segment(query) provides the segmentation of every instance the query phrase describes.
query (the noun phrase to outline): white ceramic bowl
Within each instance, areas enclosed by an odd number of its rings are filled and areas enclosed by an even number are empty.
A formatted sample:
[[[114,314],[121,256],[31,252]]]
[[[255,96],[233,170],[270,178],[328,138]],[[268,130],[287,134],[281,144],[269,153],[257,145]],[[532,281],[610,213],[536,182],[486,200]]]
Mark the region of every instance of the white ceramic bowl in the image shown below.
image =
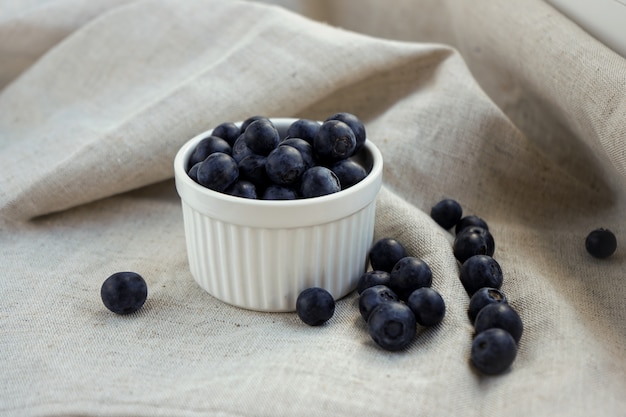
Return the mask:
[[[371,141],[367,140],[357,157],[369,173],[365,179],[349,188],[333,194],[308,199],[273,201],[248,199],[220,193],[201,186],[187,176],[186,169],[188,160],[197,143],[212,132],[208,131],[196,136],[181,147],[174,161],[176,189],[181,199],[188,257],[191,272],[196,282],[211,295],[235,306],[258,311],[294,311],[298,294],[306,288],[317,286],[327,289],[336,300],[354,290],[359,277],[366,269],[368,251],[373,239],[376,197],[381,186],[383,162],[381,153]],[[295,119],[275,117],[272,121],[282,135]]]

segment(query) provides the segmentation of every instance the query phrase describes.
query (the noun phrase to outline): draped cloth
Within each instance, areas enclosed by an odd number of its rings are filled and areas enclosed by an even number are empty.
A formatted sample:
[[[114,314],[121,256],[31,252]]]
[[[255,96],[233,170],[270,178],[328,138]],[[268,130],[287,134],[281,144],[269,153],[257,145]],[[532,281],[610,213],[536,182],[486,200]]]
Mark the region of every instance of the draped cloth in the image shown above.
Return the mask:
[[[626,408],[626,282],[626,61],[541,0],[513,4],[502,0],[297,1],[144,0],[2,0],[0,8],[0,414],[10,416],[206,416],[377,416],[414,415],[437,416],[623,416]],[[433,269],[433,285],[446,301],[446,315],[441,325],[419,329],[415,340],[403,352],[385,352],[373,342],[359,313],[356,292],[338,300],[334,317],[321,327],[306,327],[294,313],[260,313],[231,306],[212,297],[194,282],[188,266],[180,201],[172,181],[174,154],[188,139],[225,121],[240,121],[252,115],[322,119],[340,110],[358,115],[384,158],[384,183],[377,200],[375,238],[395,237]],[[459,266],[452,253],[453,233],[442,229],[430,217],[430,207],[443,198],[456,198],[465,213],[485,218],[497,244],[494,257],[503,268],[503,291],[525,324],[516,360],[504,375],[483,376],[469,362],[473,328],[467,316],[468,297],[459,281]],[[148,300],[138,313],[120,317],[105,309],[100,299],[100,285],[111,273],[127,270],[140,273],[148,283]],[[585,235],[602,226],[615,232],[619,248],[611,258],[595,259],[585,251]]]

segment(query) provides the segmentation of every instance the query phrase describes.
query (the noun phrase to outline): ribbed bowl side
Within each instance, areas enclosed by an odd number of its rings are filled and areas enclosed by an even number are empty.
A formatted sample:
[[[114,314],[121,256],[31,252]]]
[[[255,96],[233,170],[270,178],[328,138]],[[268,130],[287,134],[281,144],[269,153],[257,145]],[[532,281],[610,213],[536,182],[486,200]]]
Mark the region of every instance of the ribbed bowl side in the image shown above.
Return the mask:
[[[358,279],[367,266],[367,252],[373,240],[375,208],[375,201],[351,215],[330,223],[300,228],[257,228],[235,225],[214,219],[198,212],[183,202],[183,214],[188,255],[191,273],[198,284],[216,298],[239,307],[261,311],[294,311],[297,297],[302,290],[315,286],[325,288],[337,299],[346,295],[355,288]]]

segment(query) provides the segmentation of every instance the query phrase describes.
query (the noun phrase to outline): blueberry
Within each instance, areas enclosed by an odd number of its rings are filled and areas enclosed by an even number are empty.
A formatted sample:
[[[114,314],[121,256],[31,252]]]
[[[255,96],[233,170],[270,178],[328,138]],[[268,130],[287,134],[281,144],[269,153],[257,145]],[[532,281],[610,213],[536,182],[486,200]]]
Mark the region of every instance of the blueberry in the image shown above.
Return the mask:
[[[358,163],[350,159],[344,159],[333,164],[330,168],[337,176],[340,182],[342,190],[349,188],[364,179],[368,175],[364,167]]]
[[[240,131],[241,134],[244,133],[248,126],[254,122],[258,120],[262,120],[268,122],[273,125],[273,124],[270,119],[264,116],[256,115],[248,118],[244,120],[241,126]]]
[[[267,157],[266,166],[266,171],[268,176],[273,183],[279,185],[289,185],[297,183],[305,170],[304,161],[300,152],[296,148],[289,146],[279,146],[272,150]]]
[[[368,256],[372,269],[390,272],[398,261],[409,255],[403,245],[395,239],[391,238],[381,238],[373,244],[369,251]]]
[[[235,124],[231,122],[224,122],[214,128],[211,135],[219,137],[223,139],[232,147],[234,143],[241,133],[240,127]]]
[[[373,286],[378,285],[383,285],[388,286],[390,278],[390,273],[386,271],[381,271],[371,270],[373,271],[368,271],[362,274],[359,278],[356,289],[358,294],[360,294],[366,289]]]
[[[266,119],[261,119],[255,121],[248,125],[243,134],[247,145],[253,153],[263,156],[267,156],[273,149],[277,147],[280,140],[279,134],[272,122]]]
[[[474,322],[474,326],[476,334],[481,333],[481,332],[490,328],[500,328],[510,333],[516,343],[518,343],[523,333],[523,324],[519,315],[508,303],[493,303],[483,307],[478,313]]]
[[[412,292],[409,296],[406,303],[415,315],[416,320],[420,325],[429,327],[439,324],[444,318],[446,309],[444,300],[438,292],[432,288],[428,287],[422,287]]]
[[[307,198],[317,197],[334,193],[341,191],[341,188],[338,177],[329,169],[319,165],[308,169],[303,174],[301,178],[300,190],[302,197]]]
[[[606,258],[612,255],[617,250],[617,241],[615,235],[610,230],[603,228],[599,228],[589,233],[585,241],[585,246],[588,253],[597,258]]]
[[[250,154],[238,162],[239,178],[245,180],[249,181],[255,185],[259,189],[264,189],[272,183],[268,176],[266,170],[266,157],[254,154]]]
[[[481,227],[486,230],[490,230],[489,229],[488,225],[485,220],[475,215],[469,215],[461,218],[457,223],[455,229],[455,233],[458,234],[462,232],[466,228],[472,226],[476,226]]]
[[[414,314],[408,306],[400,302],[386,302],[379,305],[370,314],[367,322],[369,334],[376,343],[385,350],[396,351],[403,349],[408,346],[414,337],[416,332],[416,322]]]
[[[444,229],[448,230],[455,226],[460,221],[462,214],[462,206],[455,200],[447,198],[440,201],[431,208],[430,214],[432,219]]]
[[[238,171],[237,162],[229,155],[222,153],[215,153],[208,156],[201,164],[198,169],[197,175],[198,183],[210,189],[220,192],[222,192],[238,179]]]
[[[471,352],[471,361],[475,368],[484,374],[491,375],[499,374],[507,370],[514,361],[517,354],[517,346],[515,341],[509,333],[499,328],[491,328],[476,335],[472,343]]]
[[[246,157],[255,154],[246,144],[245,137],[242,133],[237,139],[234,144],[232,148],[232,156],[238,164],[240,162]]]
[[[497,303],[507,303],[507,298],[503,292],[496,288],[483,287],[475,292],[470,299],[468,311],[468,316],[471,322],[475,322],[476,317],[482,308],[490,304]]]
[[[359,311],[364,320],[367,321],[370,314],[379,304],[394,301],[399,301],[398,297],[391,289],[384,285],[375,285],[366,289],[359,295]]]
[[[303,139],[297,138],[288,138],[280,142],[279,146],[291,146],[300,151],[306,169],[310,168],[316,165],[313,148],[311,144]]]
[[[244,180],[239,180],[235,182],[224,191],[227,194],[239,197],[253,199],[257,199],[257,193],[256,186],[252,182]]]
[[[191,167],[197,163],[202,161],[208,157],[211,154],[219,152],[228,154],[232,154],[232,147],[223,139],[216,136],[210,136],[201,140],[196,146],[189,159],[189,167]]]
[[[273,185],[268,186],[263,193],[262,198],[264,200],[294,200],[298,198],[298,194],[296,190],[290,187],[272,184]]]
[[[366,140],[366,131],[363,123],[358,117],[353,114],[345,112],[341,112],[332,115],[327,118],[326,121],[331,120],[338,120],[343,122],[347,124],[352,130],[355,136],[356,142],[354,153],[358,152],[363,146]]]
[[[407,300],[410,294],[418,288],[426,287],[430,287],[432,283],[432,272],[429,266],[421,259],[414,257],[407,256],[399,260],[390,272],[390,281],[389,286],[398,296],[402,300]]]
[[[356,140],[353,130],[345,123],[338,120],[329,120],[322,124],[314,140],[313,147],[318,158],[324,161],[333,162],[347,158],[353,155],[356,145]]]
[[[189,169],[188,174],[189,177],[196,182],[197,182],[197,175],[198,169],[201,164],[201,162],[199,162],[195,164]]]
[[[461,231],[461,233],[456,235],[453,245],[453,252],[456,259],[462,263],[471,257],[478,254],[490,256],[493,256],[495,249],[495,243],[492,235],[488,230],[478,226],[469,226]]]
[[[289,127],[287,131],[286,138],[299,138],[304,140],[313,146],[314,139],[318,132],[320,127],[320,123],[316,121],[307,119],[298,119],[292,123]]]
[[[146,301],[147,295],[147,285],[143,277],[134,272],[117,272],[106,279],[101,288],[101,297],[104,304],[110,311],[119,314],[127,314],[132,313],[140,309]]]
[[[335,301],[332,295],[325,289],[317,287],[312,287],[306,289],[299,294],[296,301],[296,311],[300,319],[305,323],[311,326],[317,326],[322,324],[329,320],[333,315],[335,310]]]
[[[463,262],[460,271],[460,280],[467,293],[470,297],[478,290],[484,287],[501,288],[503,281],[503,275],[502,270],[498,262],[491,256],[478,254],[480,255],[473,255]]]

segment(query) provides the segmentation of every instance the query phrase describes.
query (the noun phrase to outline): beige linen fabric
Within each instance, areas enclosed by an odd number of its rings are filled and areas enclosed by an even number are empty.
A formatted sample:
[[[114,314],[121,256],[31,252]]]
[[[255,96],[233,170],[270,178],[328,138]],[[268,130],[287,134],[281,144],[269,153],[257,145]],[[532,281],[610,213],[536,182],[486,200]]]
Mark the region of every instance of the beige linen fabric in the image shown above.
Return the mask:
[[[219,0],[83,1],[74,0],[0,2],[0,348],[0,415],[14,416],[118,415],[135,416],[370,416],[418,415],[433,416],[626,416],[625,214],[626,210],[626,62],[539,0],[513,3],[487,0],[463,4],[452,1],[285,1],[278,5]],[[389,354],[370,340],[358,311],[356,293],[338,301],[335,315],[324,327],[305,327],[293,313],[260,313],[234,308],[211,297],[196,285],[188,270],[180,205],[172,179],[174,153],[188,138],[223,121],[235,121],[254,115],[322,118],[336,111],[352,111],[364,120],[369,136],[385,155],[384,184],[378,199],[375,237],[394,236],[431,266],[434,286],[448,303],[445,321],[435,328],[424,329],[406,351]],[[473,329],[466,316],[468,299],[458,279],[458,266],[451,252],[452,234],[439,228],[429,217],[430,207],[442,197],[456,197],[466,212],[487,219],[496,241],[496,257],[505,272],[504,290],[526,325],[517,358],[509,372],[495,377],[482,377],[468,365]],[[148,302],[136,315],[116,316],[104,308],[98,294],[104,278],[122,269],[140,272],[149,284]],[[618,237],[618,251],[608,260],[595,260],[584,251],[584,236],[598,226],[611,228]]]

